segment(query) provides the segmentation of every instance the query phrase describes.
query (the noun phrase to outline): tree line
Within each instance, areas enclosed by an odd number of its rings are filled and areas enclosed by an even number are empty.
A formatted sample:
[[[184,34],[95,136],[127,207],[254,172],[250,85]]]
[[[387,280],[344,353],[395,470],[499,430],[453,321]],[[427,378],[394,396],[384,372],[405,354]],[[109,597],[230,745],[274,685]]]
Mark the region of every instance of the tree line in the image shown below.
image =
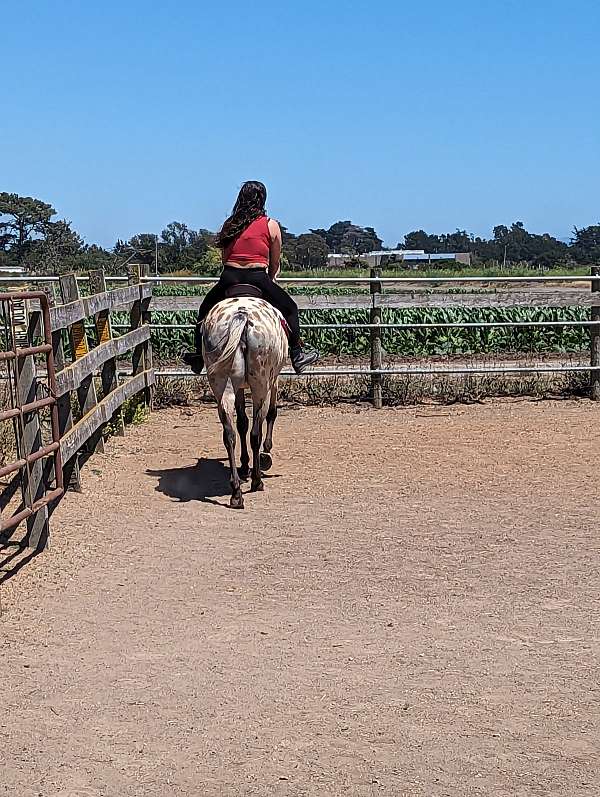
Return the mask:
[[[56,211],[50,204],[38,199],[0,191],[0,267],[23,266],[33,273],[62,273],[103,268],[110,274],[124,273],[129,262],[143,263],[164,273],[184,272],[211,275],[217,274],[221,266],[220,251],[214,246],[215,234],[207,229],[193,229],[181,222],[172,221],[159,234],[139,233],[126,240],[117,240],[111,249],[85,243],[67,219],[55,219]],[[408,232],[395,248],[423,250],[427,253],[469,252],[476,264],[505,263],[525,263],[539,267],[587,265],[600,262],[600,224],[575,229],[568,244],[547,233],[540,234],[529,232],[521,221],[508,225],[497,225],[490,239],[472,235],[463,229],[437,235],[420,230]],[[336,222],[328,228],[315,228],[296,236],[282,225],[283,246],[282,265],[287,271],[326,268],[328,253],[347,254],[347,263],[360,262],[360,256],[370,251],[384,249],[382,241],[373,227],[357,225],[348,220]]]

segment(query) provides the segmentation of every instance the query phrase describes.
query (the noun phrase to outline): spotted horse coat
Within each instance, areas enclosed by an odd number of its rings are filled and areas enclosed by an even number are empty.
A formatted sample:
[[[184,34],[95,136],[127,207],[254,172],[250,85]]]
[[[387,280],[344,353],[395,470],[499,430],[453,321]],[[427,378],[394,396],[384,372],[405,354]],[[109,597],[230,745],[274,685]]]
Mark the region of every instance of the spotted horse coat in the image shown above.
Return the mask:
[[[204,359],[211,388],[218,404],[219,416],[223,426],[223,440],[229,457],[232,493],[230,506],[241,510],[244,505],[240,481],[249,478],[249,456],[247,444],[248,421],[245,404],[245,389],[249,389],[252,397],[253,417],[250,435],[252,454],[251,491],[263,491],[262,471],[271,467],[272,434],[277,411],[277,385],[278,377],[287,357],[288,343],[282,316],[279,311],[262,299],[245,297],[227,299],[217,304],[209,313],[204,321],[202,341]],[[235,456],[236,440],[234,416],[241,443],[241,468],[237,469]],[[267,429],[263,445],[263,423],[267,420]]]

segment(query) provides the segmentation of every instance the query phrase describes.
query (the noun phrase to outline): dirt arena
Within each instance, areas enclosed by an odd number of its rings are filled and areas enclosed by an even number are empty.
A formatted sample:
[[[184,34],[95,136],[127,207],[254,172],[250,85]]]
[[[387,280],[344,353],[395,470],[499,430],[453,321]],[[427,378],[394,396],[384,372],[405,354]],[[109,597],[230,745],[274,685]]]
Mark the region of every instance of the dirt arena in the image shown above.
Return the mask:
[[[27,564],[0,586],[1,750],[0,795],[19,797],[187,797],[206,795],[418,795],[423,797],[597,795],[600,787],[599,548],[600,408],[589,402],[519,402],[377,411],[354,408],[283,410],[275,432],[274,466],[263,494],[247,495],[244,513],[226,509],[229,483],[214,408],[160,412],[92,459],[84,472],[84,493],[68,495],[53,517],[52,549]]]

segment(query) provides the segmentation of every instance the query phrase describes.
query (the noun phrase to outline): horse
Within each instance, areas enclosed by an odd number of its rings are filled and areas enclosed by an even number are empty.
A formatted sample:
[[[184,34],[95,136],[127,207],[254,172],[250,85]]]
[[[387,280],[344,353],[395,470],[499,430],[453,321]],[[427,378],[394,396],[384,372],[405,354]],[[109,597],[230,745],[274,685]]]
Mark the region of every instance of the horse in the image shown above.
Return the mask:
[[[232,296],[218,303],[209,313],[204,321],[202,333],[202,345],[209,383],[218,405],[218,414],[223,427],[223,441],[228,455],[231,474],[231,489],[230,508],[244,509],[241,481],[251,477],[251,492],[264,490],[262,474],[272,466],[273,427],[277,416],[278,377],[287,357],[288,343],[283,316],[271,305],[262,299],[258,291],[254,295]],[[248,470],[250,461],[247,442],[248,424],[245,396],[246,387],[251,393],[253,412],[250,438],[252,453],[252,471]],[[236,434],[234,430],[234,412],[241,445],[241,468],[236,468]],[[266,419],[266,433],[263,444],[263,425]]]

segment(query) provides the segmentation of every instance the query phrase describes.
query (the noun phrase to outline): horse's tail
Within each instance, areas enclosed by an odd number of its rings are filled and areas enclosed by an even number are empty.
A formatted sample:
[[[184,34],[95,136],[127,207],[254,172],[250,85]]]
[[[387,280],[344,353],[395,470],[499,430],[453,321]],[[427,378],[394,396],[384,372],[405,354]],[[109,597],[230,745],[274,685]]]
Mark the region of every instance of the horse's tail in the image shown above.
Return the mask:
[[[207,366],[207,375],[211,376],[221,368],[232,360],[239,346],[248,322],[248,316],[246,308],[239,308],[232,317],[229,324],[228,336],[220,355],[217,360]]]

